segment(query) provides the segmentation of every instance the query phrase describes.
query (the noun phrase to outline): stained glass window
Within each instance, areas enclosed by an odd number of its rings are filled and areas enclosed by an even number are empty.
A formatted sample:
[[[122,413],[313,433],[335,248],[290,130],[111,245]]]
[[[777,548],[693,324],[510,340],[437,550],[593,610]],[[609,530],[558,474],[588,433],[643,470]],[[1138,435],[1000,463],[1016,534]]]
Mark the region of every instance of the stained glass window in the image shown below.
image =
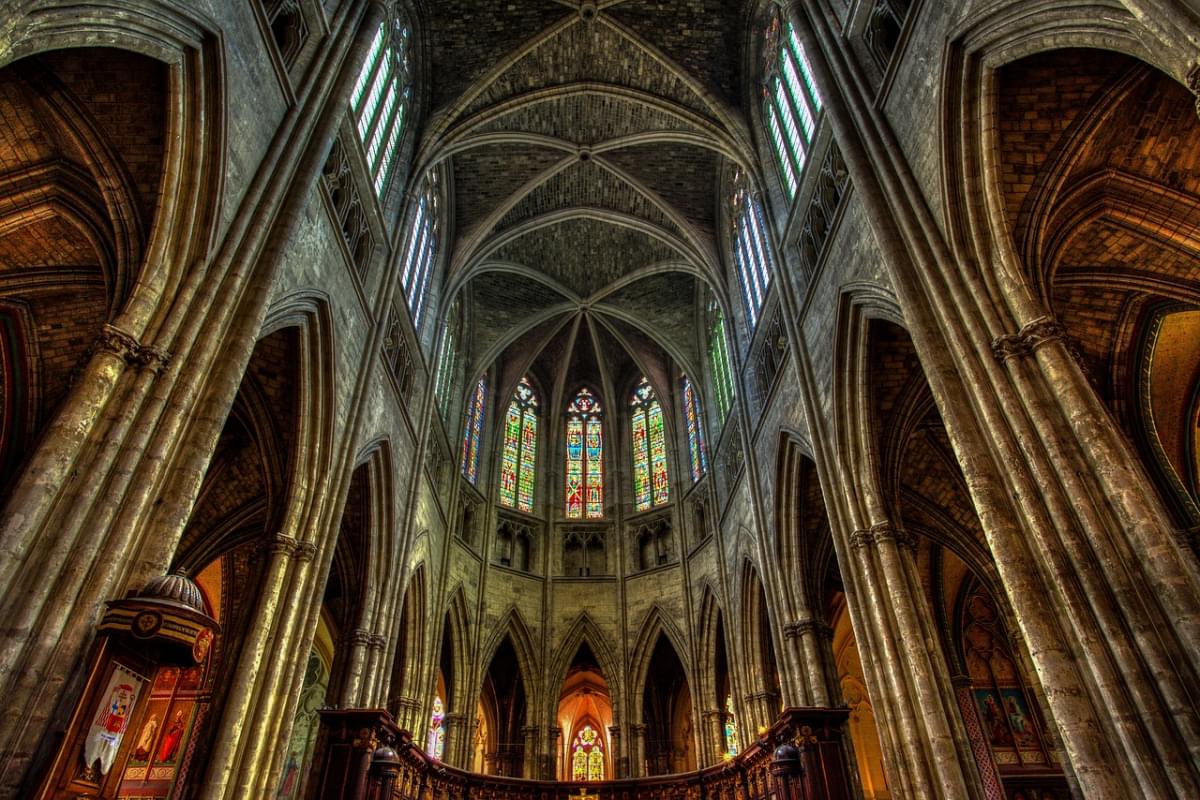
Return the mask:
[[[480,377],[469,403],[464,426],[461,467],[462,475],[474,485],[477,479],[480,451],[480,442],[485,413],[487,392],[487,375]]]
[[[722,422],[726,419],[733,402],[733,390],[732,373],[723,314],[714,302],[709,306],[709,359],[719,418]]]
[[[458,365],[458,339],[461,322],[461,305],[456,301],[448,315],[441,346],[435,383],[435,395],[443,420],[447,419]]]
[[[431,173],[425,183],[425,187],[411,212],[411,218],[404,250],[404,260],[401,273],[401,281],[414,326],[419,327],[427,296],[427,291],[438,244],[439,199],[436,173]]]
[[[733,229],[731,237],[734,258],[746,308],[748,325],[752,328],[756,325],[758,316],[769,289],[774,269],[774,265],[759,202],[752,193],[748,178],[738,175],[739,184],[734,193],[730,213]]]
[[[597,399],[588,388],[582,388],[567,409],[566,432],[566,517],[574,519],[599,519],[603,517],[603,429],[602,410]]]
[[[686,422],[693,482],[699,481],[707,471],[707,458],[702,415],[699,397],[690,379],[685,375],[682,379],[682,388],[684,411]]]
[[[724,735],[726,748],[725,755],[729,757],[736,757],[740,751],[740,747],[739,732],[734,711],[732,695],[730,693],[725,700],[724,727]]]
[[[537,438],[537,396],[527,378],[522,378],[515,391],[505,416],[504,439],[500,472],[500,500],[503,505],[528,513],[533,513]]]
[[[426,751],[428,755],[436,759],[441,759],[444,749],[444,741],[445,737],[444,720],[445,714],[443,701],[440,695],[435,695],[428,734]]]
[[[581,782],[592,782],[604,780],[605,772],[603,745],[598,733],[591,725],[585,725],[576,736],[572,745],[571,766],[572,781]]]
[[[794,199],[802,172],[810,154],[818,117],[822,108],[822,100],[812,75],[812,68],[793,26],[776,15],[766,32],[764,47],[764,80],[763,91],[764,111],[771,142],[789,199]]]
[[[411,30],[404,20],[397,17],[381,22],[374,36],[366,59],[359,72],[351,96],[351,107],[358,135],[363,145],[375,192],[382,197],[392,176],[392,168],[404,128],[405,116],[412,94],[410,82],[410,48]]]
[[[667,470],[664,422],[661,407],[648,380],[644,376],[635,388],[631,401],[632,452],[633,458],[634,490],[636,510],[642,511],[667,502],[669,498],[669,481]]]

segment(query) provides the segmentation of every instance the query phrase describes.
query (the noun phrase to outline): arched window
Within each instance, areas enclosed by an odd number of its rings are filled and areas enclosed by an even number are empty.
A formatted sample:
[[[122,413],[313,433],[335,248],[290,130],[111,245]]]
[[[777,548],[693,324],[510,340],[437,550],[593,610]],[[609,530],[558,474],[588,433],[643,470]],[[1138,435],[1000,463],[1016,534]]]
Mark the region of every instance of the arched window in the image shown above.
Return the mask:
[[[533,513],[538,421],[537,416],[538,403],[536,393],[527,378],[522,378],[515,391],[506,413],[504,433],[504,443],[500,474],[500,500],[503,505],[528,513]]]
[[[485,413],[487,393],[487,377],[485,373],[479,380],[469,402],[464,425],[461,468],[463,476],[474,485],[477,479],[480,453],[480,442]]]
[[[661,407],[648,380],[644,376],[635,388],[630,402],[631,408],[632,448],[635,506],[639,512],[669,502],[669,480],[667,471],[664,422]]]
[[[733,403],[733,389],[732,374],[723,313],[713,300],[709,307],[709,336],[708,349],[710,366],[719,419],[724,422]]]
[[[445,737],[444,720],[445,714],[443,701],[440,695],[435,695],[428,734],[426,751],[428,755],[436,759],[441,759],[444,749],[444,741]]]
[[[692,477],[694,482],[698,481],[707,473],[707,459],[703,423],[703,418],[699,397],[690,379],[685,374],[682,379],[682,389],[684,413],[686,421]]]
[[[774,264],[759,201],[753,195],[748,179],[740,174],[735,180],[736,188],[733,195],[730,217],[733,228],[731,234],[733,253],[740,285],[746,307],[748,324],[751,329],[756,325],[758,316],[769,289],[774,269]]]
[[[381,197],[385,194],[402,134],[411,96],[410,53],[411,28],[400,16],[394,16],[381,23],[374,37],[367,57],[358,75],[351,97],[351,107],[358,135],[363,145],[375,193]]]
[[[571,768],[572,781],[581,782],[592,782],[605,780],[605,770],[603,745],[598,732],[590,725],[585,725],[576,736],[572,745]]]
[[[732,694],[728,694],[725,699],[724,722],[725,755],[730,758],[736,757],[740,751],[740,740],[738,727],[734,710]]]
[[[785,22],[776,14],[766,31],[764,45],[764,82],[763,91],[765,120],[782,179],[791,200],[795,197],[802,172],[809,156],[822,103],[808,59],[792,25]]]
[[[567,408],[566,433],[566,517],[573,519],[599,519],[603,517],[603,431],[602,410],[597,399],[587,388],[582,388]]]
[[[436,253],[439,224],[439,204],[436,173],[431,173],[419,198],[415,205],[407,235],[401,281],[414,326],[418,328],[424,308],[428,285]]]

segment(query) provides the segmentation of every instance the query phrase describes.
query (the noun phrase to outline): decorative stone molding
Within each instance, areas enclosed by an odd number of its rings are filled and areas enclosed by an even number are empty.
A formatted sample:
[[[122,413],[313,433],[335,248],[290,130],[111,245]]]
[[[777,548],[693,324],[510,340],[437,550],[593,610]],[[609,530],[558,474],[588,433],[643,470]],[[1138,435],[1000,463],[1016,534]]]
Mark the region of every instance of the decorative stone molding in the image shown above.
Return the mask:
[[[117,356],[130,366],[147,367],[159,375],[169,364],[172,356],[166,351],[156,347],[143,345],[132,335],[110,324],[105,323],[92,346],[91,353],[104,352]]]
[[[813,619],[797,620],[784,626],[784,636],[788,639],[796,639],[808,635],[832,636],[832,628],[817,620]]]
[[[381,651],[386,648],[387,640],[383,635],[377,634],[372,634],[368,640],[368,647],[373,650]]]
[[[354,647],[365,647],[369,645],[371,635],[366,629],[358,628],[352,631],[348,638],[349,644]]]
[[[297,544],[293,557],[297,561],[302,563],[310,561],[314,559],[317,553],[317,547],[314,543],[308,542],[301,542]]]
[[[808,281],[813,281],[831,235],[836,214],[850,182],[848,170],[836,142],[830,146],[821,166],[817,184],[812,193],[801,227],[801,231],[795,245],[797,249],[802,272]]]
[[[1003,363],[1014,357],[1020,357],[1031,354],[1044,344],[1057,341],[1066,342],[1065,330],[1051,316],[1042,316],[1026,324],[1016,334],[1005,334],[996,338],[992,344],[993,352],[997,360]]]
[[[917,544],[916,536],[901,528],[896,528],[889,521],[872,526],[871,531],[874,537],[874,543],[881,544],[887,542],[894,542],[897,547],[915,551]]]
[[[293,537],[280,533],[278,533],[269,538],[265,544],[268,553],[272,555],[280,554],[285,556],[290,557],[294,554],[298,546],[297,540]]]
[[[861,549],[875,544],[875,534],[870,530],[858,530],[851,534],[850,539],[850,546],[854,549]]]

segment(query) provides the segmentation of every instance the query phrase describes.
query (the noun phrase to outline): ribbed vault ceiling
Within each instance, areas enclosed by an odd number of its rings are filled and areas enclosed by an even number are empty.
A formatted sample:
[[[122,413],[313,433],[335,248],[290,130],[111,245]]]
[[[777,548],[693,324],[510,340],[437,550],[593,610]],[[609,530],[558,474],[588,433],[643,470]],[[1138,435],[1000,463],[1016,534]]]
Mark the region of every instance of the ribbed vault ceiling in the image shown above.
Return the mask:
[[[733,167],[752,163],[751,148],[741,109],[741,40],[748,27],[742,3],[719,0],[610,0],[582,3],[571,0],[524,0],[518,3],[441,0],[429,4],[425,31],[431,55],[432,112],[419,157],[421,168],[442,167],[452,178],[453,227],[450,233],[449,285],[468,313],[469,360],[476,373],[499,362],[503,391],[528,370],[559,403],[563,393],[586,381],[605,392],[624,392],[626,382],[643,373],[665,392],[674,366],[693,371],[699,367],[698,319],[705,286],[722,292],[717,226],[722,181]]]

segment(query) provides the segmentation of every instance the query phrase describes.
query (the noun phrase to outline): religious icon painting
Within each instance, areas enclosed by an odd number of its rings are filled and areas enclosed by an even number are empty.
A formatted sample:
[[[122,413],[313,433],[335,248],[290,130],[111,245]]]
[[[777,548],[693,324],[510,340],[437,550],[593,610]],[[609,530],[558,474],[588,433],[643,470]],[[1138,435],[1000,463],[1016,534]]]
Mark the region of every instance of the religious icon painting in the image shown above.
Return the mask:
[[[1005,688],[1000,691],[1005,713],[1008,719],[1013,734],[1015,745],[1022,750],[1041,750],[1040,741],[1021,690]]]
[[[984,689],[976,689],[975,693],[984,729],[993,748],[1013,748],[1014,744],[1007,716],[1004,710],[1003,701],[995,691]],[[997,753],[997,761],[1003,760]]]

